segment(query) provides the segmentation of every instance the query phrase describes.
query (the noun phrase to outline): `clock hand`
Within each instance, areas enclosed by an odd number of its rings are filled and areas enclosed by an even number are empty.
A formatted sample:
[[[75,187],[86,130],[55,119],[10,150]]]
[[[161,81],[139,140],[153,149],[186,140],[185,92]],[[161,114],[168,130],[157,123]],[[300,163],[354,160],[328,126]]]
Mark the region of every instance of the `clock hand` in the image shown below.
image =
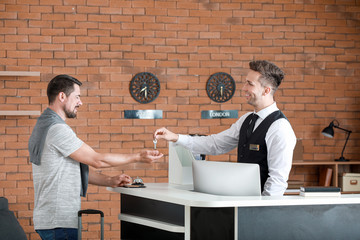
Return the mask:
[[[223,95],[223,86],[219,87],[221,88],[220,94],[221,92],[221,98]]]
[[[139,91],[141,92],[145,91],[145,97],[147,100],[147,93],[148,89],[147,91],[147,86],[146,86]]]

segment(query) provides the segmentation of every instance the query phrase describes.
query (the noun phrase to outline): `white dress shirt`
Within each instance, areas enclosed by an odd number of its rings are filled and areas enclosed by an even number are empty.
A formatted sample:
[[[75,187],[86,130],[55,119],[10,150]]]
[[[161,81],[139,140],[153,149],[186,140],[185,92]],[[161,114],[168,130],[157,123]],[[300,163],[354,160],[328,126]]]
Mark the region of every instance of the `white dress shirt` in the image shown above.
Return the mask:
[[[283,195],[287,187],[287,182],[292,164],[293,151],[296,143],[296,136],[288,120],[283,118],[281,118],[271,124],[266,134],[265,139],[267,147],[267,157],[269,173],[269,177],[265,183],[262,195],[267,196],[276,196]],[[226,153],[238,147],[240,129],[244,121],[249,114],[253,112],[248,112],[238,119],[230,128],[219,133],[208,136],[199,136],[179,135],[179,140],[175,143],[185,147],[196,154],[217,155]],[[278,110],[276,103],[273,103],[272,105],[256,113],[259,117],[255,124],[254,131],[268,115]]]

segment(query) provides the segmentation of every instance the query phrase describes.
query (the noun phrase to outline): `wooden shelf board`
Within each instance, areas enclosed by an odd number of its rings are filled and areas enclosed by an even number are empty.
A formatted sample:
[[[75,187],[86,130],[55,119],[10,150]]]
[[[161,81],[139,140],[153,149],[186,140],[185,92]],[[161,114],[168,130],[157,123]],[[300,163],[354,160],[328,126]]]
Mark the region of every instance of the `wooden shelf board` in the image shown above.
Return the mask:
[[[34,115],[40,115],[40,111],[28,111],[18,110],[16,111],[0,111],[0,115],[5,116],[17,116]]]
[[[40,76],[40,72],[36,72],[24,71],[0,71],[0,76]]]
[[[293,162],[292,165],[296,166],[311,165],[334,165],[337,163],[333,161],[334,162],[328,161],[305,161],[303,162]]]
[[[360,164],[360,161],[355,161],[355,160],[353,161],[342,162],[334,161],[312,161],[294,162],[291,164],[294,166],[307,166],[324,165],[356,165]]]

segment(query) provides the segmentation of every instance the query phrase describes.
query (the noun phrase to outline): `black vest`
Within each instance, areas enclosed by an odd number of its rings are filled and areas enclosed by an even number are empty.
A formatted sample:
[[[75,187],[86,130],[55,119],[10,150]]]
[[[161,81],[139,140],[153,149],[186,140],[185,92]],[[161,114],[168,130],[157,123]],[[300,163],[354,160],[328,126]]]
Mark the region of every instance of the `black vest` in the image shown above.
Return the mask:
[[[266,134],[271,124],[277,120],[283,118],[287,119],[283,113],[279,110],[272,113],[265,118],[255,130],[247,140],[247,134],[246,134],[252,114],[247,117],[241,127],[239,136],[238,153],[238,162],[245,163],[254,163],[259,164],[260,170],[261,184],[261,188],[263,192],[264,188],[264,184],[269,176],[267,157],[267,147],[265,139]]]

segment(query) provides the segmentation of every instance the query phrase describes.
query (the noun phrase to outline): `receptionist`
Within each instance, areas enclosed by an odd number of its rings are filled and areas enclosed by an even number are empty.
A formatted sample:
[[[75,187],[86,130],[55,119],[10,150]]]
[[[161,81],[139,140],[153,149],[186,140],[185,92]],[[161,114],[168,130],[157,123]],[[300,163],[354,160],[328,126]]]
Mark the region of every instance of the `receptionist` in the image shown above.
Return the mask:
[[[246,113],[242,116],[228,129],[217,134],[206,136],[195,136],[176,134],[165,128],[157,129],[154,133],[154,139],[163,139],[177,143],[197,154],[216,155],[227,153],[237,147],[238,151],[237,161],[243,163],[252,163],[259,164],[260,168],[262,195],[269,196],[276,196],[283,195],[287,187],[287,182],[292,164],[293,151],[296,143],[296,137],[290,123],[283,113],[278,108],[274,98],[274,95],[284,78],[284,72],[277,66],[269,61],[261,60],[249,62],[250,69],[248,73],[244,84],[242,88],[242,94],[246,99],[247,103],[254,107],[254,111]]]

